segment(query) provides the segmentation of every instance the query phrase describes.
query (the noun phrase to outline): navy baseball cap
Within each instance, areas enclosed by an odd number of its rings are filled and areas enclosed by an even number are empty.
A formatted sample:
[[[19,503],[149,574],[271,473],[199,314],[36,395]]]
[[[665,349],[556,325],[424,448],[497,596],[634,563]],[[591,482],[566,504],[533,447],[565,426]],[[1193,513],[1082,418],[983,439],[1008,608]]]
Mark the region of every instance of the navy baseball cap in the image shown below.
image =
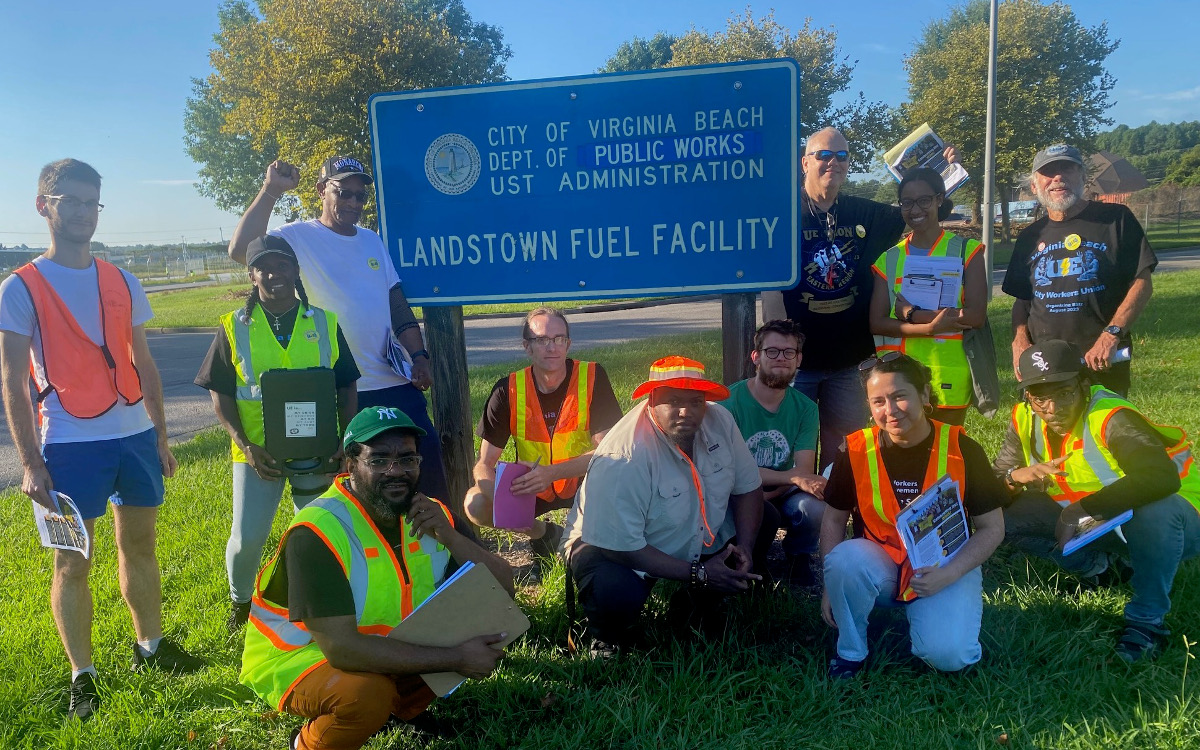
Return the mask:
[[[258,260],[269,254],[278,254],[289,258],[299,266],[298,259],[292,247],[284,238],[274,235],[265,235],[251,241],[247,246],[246,255],[246,267],[254,267]]]
[[[373,179],[364,166],[359,160],[349,156],[334,156],[326,160],[322,165],[319,175],[318,182],[324,182],[328,180],[338,180],[352,176],[360,176],[369,184],[373,183]]]

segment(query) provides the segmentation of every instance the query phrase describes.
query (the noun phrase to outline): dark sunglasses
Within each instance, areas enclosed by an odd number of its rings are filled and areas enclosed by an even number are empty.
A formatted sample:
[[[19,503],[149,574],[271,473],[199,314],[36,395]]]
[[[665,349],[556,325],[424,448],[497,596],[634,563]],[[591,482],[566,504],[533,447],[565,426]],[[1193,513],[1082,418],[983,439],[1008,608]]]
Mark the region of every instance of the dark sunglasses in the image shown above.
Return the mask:
[[[830,150],[820,150],[812,152],[808,152],[808,156],[814,156],[818,161],[827,162],[835,158],[839,162],[844,162],[848,161],[849,153],[845,150],[834,151]]]
[[[878,356],[872,356],[860,362],[857,369],[861,373],[869,372],[879,364],[895,361],[902,356],[902,352],[893,350]]]
[[[365,191],[353,191],[334,186],[330,188],[339,199],[346,200],[355,198],[361,203],[366,203],[369,198],[369,194]]]

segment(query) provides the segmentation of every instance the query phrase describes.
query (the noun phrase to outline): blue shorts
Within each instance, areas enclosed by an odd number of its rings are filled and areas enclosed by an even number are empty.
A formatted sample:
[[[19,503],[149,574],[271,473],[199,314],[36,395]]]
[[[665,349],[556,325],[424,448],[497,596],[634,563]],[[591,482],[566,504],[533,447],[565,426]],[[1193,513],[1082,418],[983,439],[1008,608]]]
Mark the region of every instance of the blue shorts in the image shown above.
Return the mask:
[[[164,501],[164,486],[161,463],[158,456],[156,431],[152,428],[127,437],[105,440],[45,444],[42,451],[54,488],[72,498],[86,520],[105,515],[108,500],[114,504],[142,507],[159,507]]]

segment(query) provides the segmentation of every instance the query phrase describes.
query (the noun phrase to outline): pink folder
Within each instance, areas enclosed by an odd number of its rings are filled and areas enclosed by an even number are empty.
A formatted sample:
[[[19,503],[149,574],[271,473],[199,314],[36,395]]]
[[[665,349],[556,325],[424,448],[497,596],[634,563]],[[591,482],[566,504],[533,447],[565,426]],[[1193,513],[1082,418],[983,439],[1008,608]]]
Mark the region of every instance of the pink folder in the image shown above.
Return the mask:
[[[517,463],[498,462],[493,508],[493,523],[496,528],[513,529],[523,529],[533,527],[537,500],[535,494],[514,494],[511,489],[512,482],[530,471],[530,467]]]

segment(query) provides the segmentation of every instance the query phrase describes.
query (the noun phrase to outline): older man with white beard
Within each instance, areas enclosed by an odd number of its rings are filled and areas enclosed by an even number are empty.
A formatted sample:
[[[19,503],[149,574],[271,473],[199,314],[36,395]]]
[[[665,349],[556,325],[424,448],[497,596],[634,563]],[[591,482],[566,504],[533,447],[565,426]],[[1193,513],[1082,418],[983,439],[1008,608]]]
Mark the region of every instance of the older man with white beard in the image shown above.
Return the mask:
[[[1081,152],[1073,146],[1058,144],[1040,151],[1035,157],[1029,186],[1048,214],[1019,233],[1003,284],[1003,290],[1016,299],[1012,312],[1014,337],[1012,348],[1014,373],[1022,353],[1034,344],[1057,338],[1074,343],[1083,353],[1092,381],[1126,397],[1130,384],[1130,359],[1117,353],[1131,347],[1130,329],[1152,294],[1151,274],[1158,261],[1137,219],[1126,206],[1084,199],[1085,167]]]

